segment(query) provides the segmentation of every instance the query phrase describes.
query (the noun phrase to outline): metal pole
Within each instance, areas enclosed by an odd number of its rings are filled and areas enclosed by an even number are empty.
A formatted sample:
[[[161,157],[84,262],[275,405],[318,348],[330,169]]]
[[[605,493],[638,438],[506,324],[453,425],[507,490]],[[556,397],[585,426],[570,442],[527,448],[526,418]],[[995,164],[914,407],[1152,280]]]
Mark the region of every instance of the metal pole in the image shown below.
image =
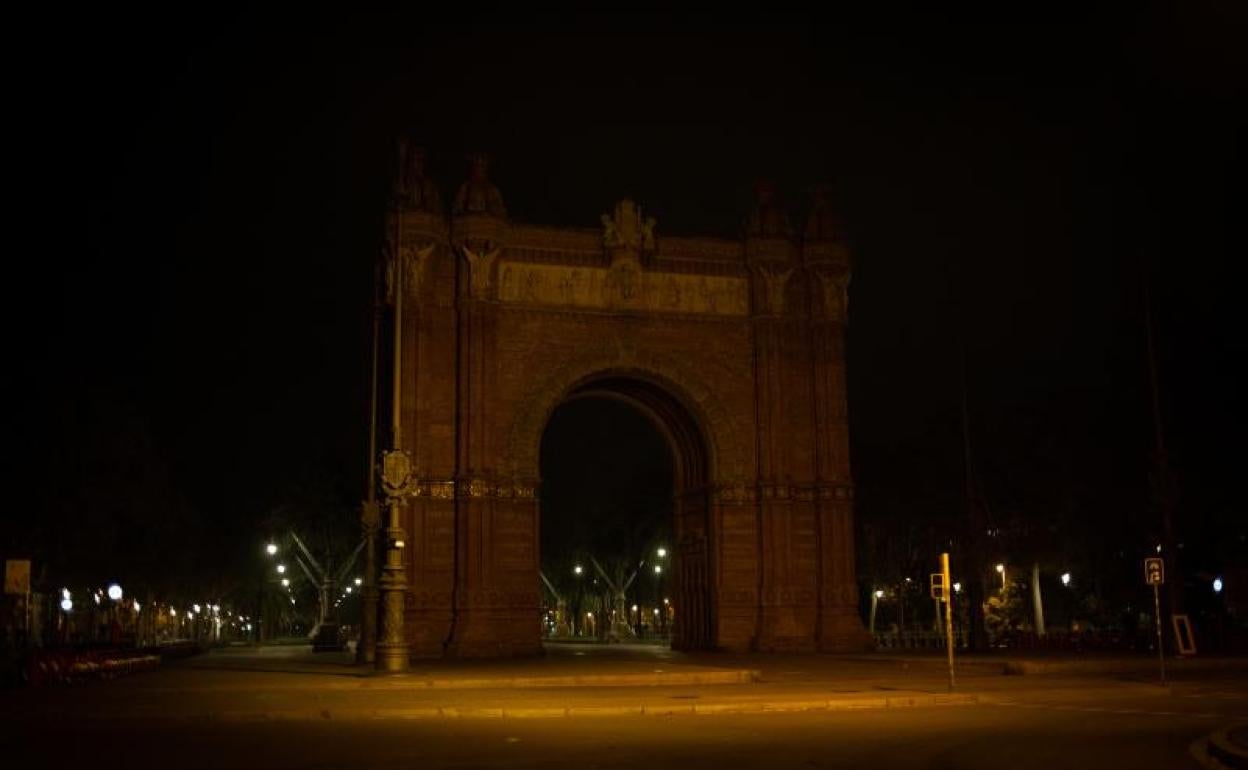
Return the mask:
[[[1158,586],[1155,582],[1153,586],[1155,609],[1155,623],[1159,662],[1160,680],[1163,687],[1166,683],[1162,628],[1159,601],[1159,590]]]
[[[409,662],[404,624],[406,585],[403,561],[405,538],[401,517],[401,501],[406,491],[410,473],[410,460],[402,453],[401,432],[402,345],[402,309],[406,266],[401,246],[401,223],[396,210],[396,231],[393,250],[395,323],[393,359],[392,450],[387,459],[383,481],[387,486],[389,504],[385,568],[380,582],[382,611],[380,637],[377,645],[376,668],[389,673],[399,673],[407,670]]]
[[[941,553],[941,566],[944,587],[943,594],[945,605],[945,619],[946,641],[948,662],[949,686],[950,692],[955,688],[954,650],[954,642],[952,616],[952,587],[949,563],[949,555],[946,551]]]

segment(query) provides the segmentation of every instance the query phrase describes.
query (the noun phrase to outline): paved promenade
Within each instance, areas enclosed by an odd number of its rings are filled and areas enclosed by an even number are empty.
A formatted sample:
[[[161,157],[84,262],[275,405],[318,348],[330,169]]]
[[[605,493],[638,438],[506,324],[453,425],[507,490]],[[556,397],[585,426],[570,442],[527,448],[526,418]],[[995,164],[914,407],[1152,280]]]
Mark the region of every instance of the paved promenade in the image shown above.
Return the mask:
[[[426,662],[402,676],[378,676],[352,663],[348,654],[314,654],[301,647],[230,648],[116,680],[0,693],[0,735],[8,756],[27,754],[41,760],[49,745],[66,754],[36,766],[90,765],[91,747],[131,741],[126,767],[168,766],[162,749],[181,755],[177,767],[305,767],[388,767],[397,747],[410,765],[467,767],[518,766],[511,738],[535,750],[518,767],[611,767],[644,762],[653,766],[862,767],[1013,767],[1104,767],[1132,760],[1134,768],[1217,767],[1222,744],[1234,748],[1238,725],[1248,724],[1248,670],[1238,661],[1178,661],[1165,688],[1145,666],[1136,670],[1129,659],[1103,659],[1099,674],[1084,661],[1072,672],[1005,675],[1002,659],[967,659],[958,668],[956,689],[949,691],[944,659],[933,656],[763,656],[683,655],[659,648],[558,645],[538,660]],[[67,744],[56,737],[68,733],[86,739]]]

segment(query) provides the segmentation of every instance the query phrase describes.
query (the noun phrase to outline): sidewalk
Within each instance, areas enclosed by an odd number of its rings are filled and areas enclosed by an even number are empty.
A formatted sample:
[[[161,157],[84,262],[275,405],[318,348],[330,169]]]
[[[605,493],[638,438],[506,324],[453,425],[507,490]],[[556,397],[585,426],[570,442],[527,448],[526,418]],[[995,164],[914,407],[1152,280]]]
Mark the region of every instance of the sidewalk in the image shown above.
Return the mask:
[[[0,718],[111,720],[123,719],[221,721],[419,719],[506,719],[689,715],[939,707],[960,705],[1065,702],[1118,698],[1165,699],[1174,691],[1151,682],[1096,675],[1003,676],[1002,661],[967,660],[958,664],[956,689],[950,692],[945,658],[930,656],[838,656],[682,654],[659,648],[552,646],[547,655],[533,659],[474,661],[418,661],[408,674],[384,677],[353,663],[350,653],[313,653],[304,647],[227,648],[122,680],[79,687],[11,692],[0,697]]]

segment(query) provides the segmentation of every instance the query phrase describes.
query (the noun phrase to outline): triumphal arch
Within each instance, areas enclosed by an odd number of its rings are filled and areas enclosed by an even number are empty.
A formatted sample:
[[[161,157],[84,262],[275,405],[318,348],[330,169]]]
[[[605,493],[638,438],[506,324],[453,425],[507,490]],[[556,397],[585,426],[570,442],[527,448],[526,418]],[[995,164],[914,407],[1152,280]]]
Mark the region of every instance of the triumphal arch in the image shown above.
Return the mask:
[[[405,535],[403,625],[410,656],[502,656],[539,652],[539,446],[548,417],[566,399],[596,393],[626,400],[657,424],[670,443],[675,471],[674,648],[815,651],[859,649],[868,641],[857,612],[844,356],[849,260],[832,207],[816,194],[805,225],[796,231],[763,184],[738,239],[668,235],[633,201],[623,199],[590,228],[549,227],[512,221],[480,155],[471,159],[469,176],[447,207],[423,172],[422,152],[407,151],[388,237],[390,295],[401,291],[400,443],[411,459],[411,479],[397,508]]]

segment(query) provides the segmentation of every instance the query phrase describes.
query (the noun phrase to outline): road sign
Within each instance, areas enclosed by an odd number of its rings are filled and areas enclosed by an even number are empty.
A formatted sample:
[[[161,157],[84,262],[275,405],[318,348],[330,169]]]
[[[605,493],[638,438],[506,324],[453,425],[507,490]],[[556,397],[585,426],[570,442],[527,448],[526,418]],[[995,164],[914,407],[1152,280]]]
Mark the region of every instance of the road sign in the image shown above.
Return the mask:
[[[946,595],[946,588],[943,573],[930,573],[930,592],[932,598],[943,601]]]
[[[1160,585],[1164,584],[1164,562],[1162,558],[1156,557],[1144,559],[1145,581],[1147,585]]]
[[[4,591],[6,594],[25,595],[30,592],[30,580],[31,564],[30,560],[6,560],[5,565]]]

